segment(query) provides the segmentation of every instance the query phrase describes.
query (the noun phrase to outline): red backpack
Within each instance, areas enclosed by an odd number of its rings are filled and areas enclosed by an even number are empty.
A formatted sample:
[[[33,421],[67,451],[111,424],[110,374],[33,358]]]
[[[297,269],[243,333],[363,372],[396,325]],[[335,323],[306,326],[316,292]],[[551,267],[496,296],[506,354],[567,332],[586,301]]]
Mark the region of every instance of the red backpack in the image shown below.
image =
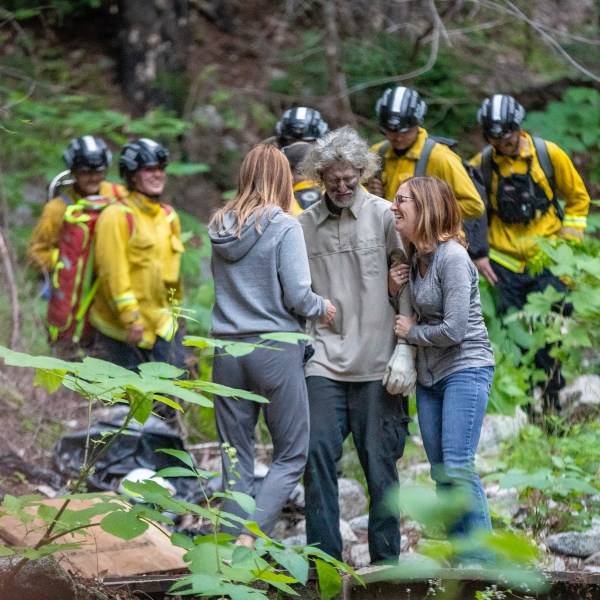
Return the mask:
[[[118,202],[126,216],[130,238],[135,232],[135,222],[130,208],[118,199],[99,196],[89,196],[67,206],[59,238],[58,259],[53,275],[47,314],[47,327],[51,341],[66,341],[87,346],[92,340],[92,328],[88,321],[88,312],[99,284],[94,272],[94,246],[93,242],[96,223],[102,210],[111,204]],[[173,224],[174,210],[170,205],[161,203],[162,208]]]
[[[87,319],[88,310],[98,287],[98,279],[94,280],[93,237],[97,220],[102,210],[118,200],[101,196],[89,196],[67,206],[59,238],[58,259],[52,278],[52,283],[47,313],[47,327],[51,341],[63,340],[85,345],[91,341],[91,327]],[[123,205],[131,236],[134,228],[133,214]]]

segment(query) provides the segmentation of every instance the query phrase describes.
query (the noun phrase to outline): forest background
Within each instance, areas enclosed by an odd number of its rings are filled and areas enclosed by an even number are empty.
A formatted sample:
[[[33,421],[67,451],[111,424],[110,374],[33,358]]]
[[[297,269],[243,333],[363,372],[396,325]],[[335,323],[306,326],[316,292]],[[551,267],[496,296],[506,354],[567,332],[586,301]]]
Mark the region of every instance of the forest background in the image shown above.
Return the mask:
[[[600,7],[594,0],[245,0],[48,0],[44,5],[28,0],[5,0],[0,12],[0,317],[3,323],[0,344],[36,355],[48,352],[43,322],[45,304],[38,296],[38,282],[23,258],[31,229],[44,204],[48,182],[63,168],[62,153],[71,138],[89,133],[104,137],[117,157],[121,146],[133,137],[148,136],[166,143],[173,155],[166,198],[181,213],[186,244],[184,271],[189,334],[204,335],[208,330],[213,296],[205,225],[212,211],[234,192],[239,163],[252,145],[271,135],[284,109],[302,104],[319,109],[332,129],[350,122],[372,143],[380,138],[374,111],[375,101],[387,86],[406,85],[417,88],[429,106],[424,125],[430,133],[457,138],[459,154],[468,159],[484,144],[475,116],[483,98],[495,93],[511,93],[527,108],[525,128],[559,144],[571,155],[593,198],[600,198]],[[549,341],[563,340],[557,352],[570,382],[582,373],[600,374],[599,342],[600,330],[600,249],[596,235],[600,222],[593,206],[584,244],[546,244],[543,261],[572,282],[575,315],[551,317],[552,295],[536,294],[521,314],[504,322],[494,318],[492,292],[482,284],[483,306],[498,363],[490,411],[513,415],[516,406],[530,402],[529,382],[537,376],[530,361],[537,348]],[[18,381],[9,373],[1,371],[0,413],[6,430],[18,435],[0,437],[0,450],[49,460],[51,447],[65,428],[59,392],[49,398],[27,378]],[[583,481],[597,481],[600,458],[598,415],[579,421],[568,421],[558,437],[531,427],[522,434],[516,451],[507,454],[504,468],[548,469],[553,478],[573,472]],[[210,409],[194,407],[185,415],[191,441],[215,440]],[[203,377],[210,376],[210,360],[200,355]],[[565,528],[545,516],[541,527]],[[107,178],[119,181],[114,164]]]

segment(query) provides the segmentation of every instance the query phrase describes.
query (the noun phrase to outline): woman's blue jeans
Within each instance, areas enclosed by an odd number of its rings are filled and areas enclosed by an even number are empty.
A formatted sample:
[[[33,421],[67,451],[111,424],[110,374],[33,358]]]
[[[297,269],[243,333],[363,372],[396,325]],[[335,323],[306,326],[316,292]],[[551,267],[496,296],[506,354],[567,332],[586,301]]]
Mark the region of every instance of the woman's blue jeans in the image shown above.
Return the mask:
[[[478,474],[475,469],[475,455],[486,410],[494,371],[493,366],[465,369],[448,375],[429,388],[417,383],[416,391],[418,420],[425,450],[431,466],[431,475],[438,490],[458,487],[471,494],[471,507],[449,530],[451,536],[466,537],[478,530],[491,530],[491,523],[486,495]]]

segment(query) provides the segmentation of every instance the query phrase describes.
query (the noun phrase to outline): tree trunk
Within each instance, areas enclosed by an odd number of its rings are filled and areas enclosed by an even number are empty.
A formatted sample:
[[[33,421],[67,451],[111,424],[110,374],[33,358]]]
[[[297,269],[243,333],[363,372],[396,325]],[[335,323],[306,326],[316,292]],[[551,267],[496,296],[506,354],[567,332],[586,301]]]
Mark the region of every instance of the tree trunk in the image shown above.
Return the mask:
[[[172,93],[179,87],[175,78],[179,75],[183,78],[185,74],[189,38],[188,31],[188,0],[119,0],[119,12],[121,27],[119,34],[120,46],[120,75],[122,87],[125,94],[132,103],[137,114],[143,114],[148,110],[159,105],[175,106],[177,99]]]
[[[351,108],[346,79],[341,67],[341,42],[338,34],[337,17],[337,4],[336,0],[324,0],[322,4],[326,30],[325,47],[326,56],[330,74],[333,94],[334,94],[332,112],[338,116],[339,121],[353,125],[355,124],[355,119]]]

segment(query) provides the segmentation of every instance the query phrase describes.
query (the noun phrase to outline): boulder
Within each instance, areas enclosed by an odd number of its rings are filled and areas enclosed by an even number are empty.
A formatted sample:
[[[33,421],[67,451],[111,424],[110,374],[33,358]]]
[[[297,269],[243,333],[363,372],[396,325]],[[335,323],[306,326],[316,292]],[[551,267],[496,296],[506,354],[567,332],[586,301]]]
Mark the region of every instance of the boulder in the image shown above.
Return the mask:
[[[593,529],[583,532],[574,532],[576,531],[565,532],[549,536],[546,540],[547,547],[552,551],[565,555],[583,558],[587,558],[599,552],[600,552],[600,529]]]
[[[357,481],[351,479],[341,478],[338,480],[339,492],[339,499],[340,515],[341,519],[348,521],[355,517],[364,514],[366,511],[368,503],[365,491],[361,484]]]

